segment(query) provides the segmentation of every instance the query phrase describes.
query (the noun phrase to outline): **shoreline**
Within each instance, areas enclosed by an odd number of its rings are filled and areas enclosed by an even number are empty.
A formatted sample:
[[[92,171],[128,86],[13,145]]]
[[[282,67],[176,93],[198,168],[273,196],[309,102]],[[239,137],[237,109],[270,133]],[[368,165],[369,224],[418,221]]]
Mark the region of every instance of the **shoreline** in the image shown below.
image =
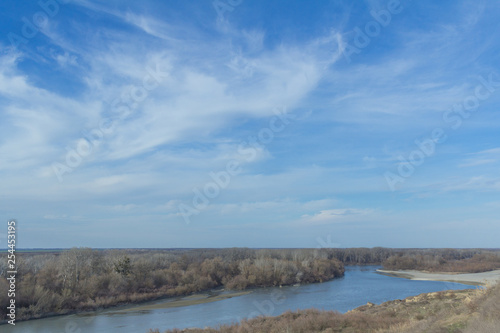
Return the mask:
[[[77,310],[73,309],[63,313],[55,313],[57,312],[46,313],[37,318],[17,319],[16,317],[16,322],[32,321],[63,316],[75,315],[88,316],[92,316],[100,314],[104,312],[116,313],[140,310],[138,311],[159,308],[180,307],[213,302],[229,298],[241,296],[253,292],[250,288],[241,291],[231,290],[224,292],[224,288],[215,288],[190,294],[173,296],[164,295],[138,301],[131,301],[93,309]],[[8,324],[6,320],[0,320],[0,326]]]
[[[214,302],[226,299],[240,296],[249,294],[254,291],[248,290],[243,291],[230,291],[226,293],[222,293],[214,295],[208,294],[206,293],[189,295],[178,299],[174,299],[169,301],[160,301],[160,303],[155,303],[140,305],[133,305],[124,309],[115,311],[118,312],[123,312],[140,311],[158,309],[188,306]]]
[[[398,270],[396,271],[379,269],[375,271],[379,274],[395,277],[413,280],[432,281],[437,281],[459,283],[470,285],[481,286],[493,284],[500,282],[500,270],[477,273],[445,273],[441,272],[435,273],[430,273],[414,270]]]
[[[241,290],[233,289],[227,289],[222,286],[217,287],[181,295],[158,295],[136,301],[126,301],[106,306],[99,307],[92,309],[79,310],[71,309],[62,313],[56,312],[44,313],[38,317],[34,317],[19,319],[16,318],[16,322],[32,321],[56,317],[74,315],[91,316],[99,314],[103,312],[117,313],[175,307],[181,307],[219,301],[252,293],[256,290],[264,288],[276,288],[279,286],[252,286]],[[344,274],[341,276],[323,281],[319,281],[306,283],[302,284],[304,285],[327,282],[339,278],[343,278]],[[9,324],[7,320],[0,320],[0,326]],[[289,285],[279,285],[284,287],[295,286],[291,284]],[[161,302],[159,305],[155,302]]]

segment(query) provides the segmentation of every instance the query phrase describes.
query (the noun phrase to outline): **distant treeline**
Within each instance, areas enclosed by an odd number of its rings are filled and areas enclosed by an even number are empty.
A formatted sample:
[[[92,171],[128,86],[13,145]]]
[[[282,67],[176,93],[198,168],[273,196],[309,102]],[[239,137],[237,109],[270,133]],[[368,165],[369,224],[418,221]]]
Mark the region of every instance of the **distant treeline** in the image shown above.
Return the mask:
[[[244,289],[252,287],[263,287],[327,281],[344,275],[344,265],[338,260],[328,256],[323,252],[310,249],[284,250],[227,249],[187,250],[93,250],[89,248],[75,248],[57,253],[17,253],[16,297],[17,319],[36,318],[52,314],[59,314],[107,307],[119,304],[143,301],[168,296],[185,295],[222,286],[231,289]],[[0,262],[0,290],[8,290],[6,276],[7,272],[6,259]],[[0,311],[2,320],[6,320],[6,310],[9,300],[6,292],[0,294]]]
[[[285,285],[326,281],[344,275],[344,265],[382,265],[386,270],[409,269],[458,272],[475,272],[500,269],[500,252],[494,250],[472,249],[392,249],[377,247],[373,248],[277,249],[255,249],[241,248],[219,249],[159,249],[95,250],[88,248],[79,248],[49,253],[39,252],[17,253],[17,268],[16,295],[17,319],[37,318],[42,316],[94,309],[170,296],[185,295],[218,287],[241,290],[248,288]],[[7,279],[7,262],[5,252],[0,263],[0,290],[8,290]],[[6,320],[6,308],[9,300],[6,293],[0,293],[0,318]]]
[[[400,252],[387,258],[383,263],[384,269],[393,270],[418,270],[436,272],[451,272],[474,273],[482,272],[500,269],[500,251],[496,250],[486,250],[454,249],[427,249],[425,250],[408,250]]]

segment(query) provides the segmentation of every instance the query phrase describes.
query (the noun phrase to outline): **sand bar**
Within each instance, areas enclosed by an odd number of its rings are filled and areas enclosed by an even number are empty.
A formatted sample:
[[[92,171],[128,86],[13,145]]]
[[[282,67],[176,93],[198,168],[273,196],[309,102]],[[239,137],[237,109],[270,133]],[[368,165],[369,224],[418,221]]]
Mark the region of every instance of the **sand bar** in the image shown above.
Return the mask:
[[[144,311],[156,309],[168,308],[188,306],[193,305],[213,302],[244,295],[251,293],[253,291],[243,291],[239,292],[233,292],[220,294],[216,295],[202,294],[198,294],[182,297],[184,298],[150,304],[140,305],[134,306],[126,309],[120,310],[121,312],[140,311]]]
[[[384,275],[405,278],[413,280],[430,280],[439,281],[454,282],[472,285],[477,285],[494,284],[500,281],[500,270],[497,270],[479,273],[429,273],[413,270],[397,270],[399,271],[383,270],[379,269],[377,272]]]

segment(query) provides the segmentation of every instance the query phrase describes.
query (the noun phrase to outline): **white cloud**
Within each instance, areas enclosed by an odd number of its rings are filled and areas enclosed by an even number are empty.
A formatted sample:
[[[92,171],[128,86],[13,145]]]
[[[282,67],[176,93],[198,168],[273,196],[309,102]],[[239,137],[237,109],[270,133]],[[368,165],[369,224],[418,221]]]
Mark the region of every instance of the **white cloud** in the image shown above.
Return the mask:
[[[490,164],[500,162],[500,148],[494,148],[492,149],[485,150],[475,153],[471,154],[473,157],[467,159],[458,166],[462,167],[473,167],[486,164]]]
[[[323,210],[313,215],[303,215],[301,218],[303,223],[312,224],[340,223],[345,222],[360,221],[359,217],[361,216],[365,217],[370,215],[373,211],[369,209],[343,208],[333,209]]]

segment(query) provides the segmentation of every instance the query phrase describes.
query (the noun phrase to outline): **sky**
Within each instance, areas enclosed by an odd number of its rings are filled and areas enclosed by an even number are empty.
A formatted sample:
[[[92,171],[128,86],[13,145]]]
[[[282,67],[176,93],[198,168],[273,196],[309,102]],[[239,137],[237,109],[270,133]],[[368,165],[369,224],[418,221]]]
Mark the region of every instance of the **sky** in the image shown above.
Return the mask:
[[[326,1],[259,0],[171,1],[9,0],[0,2],[0,219],[5,223],[0,232],[0,246],[7,247],[7,220],[17,220],[17,248],[65,248],[69,247],[120,248],[239,247],[499,247],[500,223],[500,37],[500,3],[493,1],[414,1],[406,0]]]

